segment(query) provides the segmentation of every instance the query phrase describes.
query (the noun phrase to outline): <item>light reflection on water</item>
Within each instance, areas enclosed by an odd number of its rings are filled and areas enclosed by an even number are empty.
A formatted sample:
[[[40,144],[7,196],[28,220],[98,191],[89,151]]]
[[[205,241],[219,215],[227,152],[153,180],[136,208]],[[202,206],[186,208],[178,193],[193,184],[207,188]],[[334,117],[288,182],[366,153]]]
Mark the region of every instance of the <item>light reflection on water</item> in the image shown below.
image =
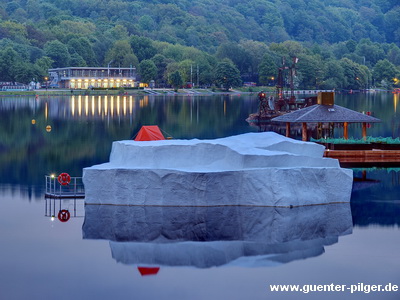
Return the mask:
[[[398,255],[400,248],[399,220],[400,216],[400,183],[398,171],[389,169],[367,170],[367,178],[371,180],[354,189],[351,202],[351,220],[354,228],[348,232],[342,218],[326,219],[322,217],[335,212],[298,214],[314,218],[293,218],[294,210],[273,211],[260,218],[249,219],[251,226],[239,228],[247,222],[235,222],[235,218],[227,218],[232,224],[227,223],[211,241],[204,227],[208,220],[213,220],[212,214],[198,213],[201,218],[192,223],[183,217],[179,218],[181,226],[171,220],[163,224],[169,228],[162,234],[170,236],[172,232],[185,233],[178,228],[192,228],[190,238],[184,235],[182,240],[173,242],[178,248],[168,249],[170,256],[166,255],[163,247],[139,239],[122,241],[110,237],[117,233],[131,234],[139,225],[125,226],[127,221],[117,217],[93,220],[97,214],[89,214],[90,222],[97,225],[89,231],[84,223],[85,208],[82,201],[45,202],[43,195],[44,174],[67,171],[73,176],[79,176],[82,168],[108,160],[112,140],[128,139],[142,125],[156,124],[176,138],[214,138],[258,130],[245,123],[245,118],[257,109],[257,100],[247,96],[185,97],[125,97],[121,96],[97,97],[88,96],[35,98],[27,97],[0,99],[0,168],[0,299],[47,299],[55,297],[59,299],[250,299],[330,299],[347,298],[348,293],[340,294],[275,294],[269,291],[268,284],[386,284],[390,282],[400,285],[400,262]],[[337,104],[361,111],[373,111],[375,116],[386,121],[369,129],[369,134],[397,137],[399,133],[398,100],[393,95],[377,94],[362,100],[361,95],[351,97],[337,95]],[[209,251],[198,249],[193,237],[226,247],[213,250],[230,249],[237,251],[213,259],[210,265]],[[294,255],[284,246],[311,245],[313,236],[333,236],[333,243],[322,238],[315,248],[304,247]],[[156,276],[142,276],[137,268],[141,264],[154,266],[154,259],[158,259],[160,269]],[[352,295],[351,299],[396,299],[397,294],[360,294]],[[186,260],[190,262],[179,266],[173,255],[179,256],[179,245],[188,245]],[[256,228],[260,238],[244,242],[240,235]],[[60,208],[72,212],[69,222],[61,222],[56,218]],[[159,228],[151,219],[140,224],[141,228]],[[92,235],[99,232],[108,233],[99,239]],[[280,254],[272,254],[272,248],[281,250]],[[203,268],[195,268],[196,258]],[[218,230],[214,216],[212,228]],[[47,124],[52,126],[50,133],[45,130]],[[235,214],[245,219],[247,213]],[[260,247],[251,247],[254,243],[261,243]],[[354,127],[354,135],[358,135],[358,128]],[[355,170],[356,177],[363,171]],[[272,262],[276,267],[266,267]],[[121,212],[125,218],[129,213]]]

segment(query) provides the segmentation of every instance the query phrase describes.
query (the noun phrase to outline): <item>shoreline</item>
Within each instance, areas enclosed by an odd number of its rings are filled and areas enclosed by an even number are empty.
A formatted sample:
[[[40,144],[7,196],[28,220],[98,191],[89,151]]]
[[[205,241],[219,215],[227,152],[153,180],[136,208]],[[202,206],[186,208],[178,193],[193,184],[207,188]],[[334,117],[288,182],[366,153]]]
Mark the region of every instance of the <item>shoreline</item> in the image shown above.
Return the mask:
[[[276,93],[275,89],[263,87],[257,87],[255,88],[244,88],[228,90],[212,89],[179,89],[176,91],[173,89],[164,89],[160,88],[150,89],[114,89],[98,90],[76,89],[72,90],[68,89],[50,89],[46,90],[44,89],[21,91],[0,91],[0,97],[9,96],[63,96],[82,95],[87,96],[110,95],[117,95],[121,96],[128,95],[166,96],[196,96],[219,95],[225,95],[258,94],[261,90],[269,94],[274,94]],[[331,92],[334,90],[295,90],[294,95],[315,95],[319,92]],[[388,92],[390,91],[373,90],[375,91],[360,91],[351,92],[354,93],[367,93]],[[333,91],[337,93],[346,93],[346,91]],[[285,96],[286,95],[290,94],[290,91],[284,91]]]
[[[108,89],[102,90],[74,89],[47,89],[49,90],[41,89],[36,90],[18,91],[0,91],[0,97],[5,96],[62,96],[83,95],[87,96],[106,95],[118,95],[122,96],[127,95],[155,95],[153,96],[162,95],[170,96],[177,95],[207,95],[230,94],[234,95],[239,94],[249,94],[258,93],[258,91],[250,91],[232,90],[226,91],[222,90],[202,89],[179,89],[176,93],[174,89]]]

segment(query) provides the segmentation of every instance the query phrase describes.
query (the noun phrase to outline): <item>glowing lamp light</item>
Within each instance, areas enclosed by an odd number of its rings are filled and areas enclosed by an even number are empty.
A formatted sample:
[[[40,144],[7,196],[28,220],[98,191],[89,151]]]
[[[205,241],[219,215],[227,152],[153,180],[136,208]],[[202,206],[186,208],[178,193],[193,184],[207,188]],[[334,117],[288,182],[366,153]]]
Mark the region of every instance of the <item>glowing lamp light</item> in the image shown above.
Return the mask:
[[[51,178],[55,178],[55,174],[51,174],[50,176]]]
[[[52,130],[51,126],[49,125],[46,126],[46,131],[49,132]]]
[[[36,124],[36,120],[34,119],[33,118],[31,122],[33,126],[34,125]]]
[[[53,222],[55,220],[55,216],[53,215],[52,215],[50,220]]]

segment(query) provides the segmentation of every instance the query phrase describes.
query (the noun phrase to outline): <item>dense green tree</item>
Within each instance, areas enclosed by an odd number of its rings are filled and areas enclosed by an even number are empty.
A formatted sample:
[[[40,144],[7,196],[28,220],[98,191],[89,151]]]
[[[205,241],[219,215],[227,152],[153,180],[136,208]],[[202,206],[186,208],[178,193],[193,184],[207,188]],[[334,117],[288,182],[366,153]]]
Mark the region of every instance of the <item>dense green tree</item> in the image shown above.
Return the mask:
[[[220,86],[227,90],[228,90],[232,87],[236,87],[241,85],[240,72],[231,60],[224,58],[216,67],[214,73],[214,81],[217,86]]]
[[[357,42],[353,40],[349,40],[346,42],[346,46],[349,52],[351,53],[355,52],[357,46]]]
[[[366,39],[362,39],[356,48],[356,54],[361,57],[365,58],[365,63],[369,63],[371,66],[375,65],[377,61],[383,59],[385,55],[384,51],[378,43],[374,43],[370,41],[372,40]]]
[[[67,44],[70,54],[72,55],[75,53],[82,57],[85,63],[81,66],[96,66],[97,64],[95,54],[91,45],[88,39],[83,37],[79,37],[81,38],[73,38],[69,40]]]
[[[129,34],[126,28],[120,24],[108,29],[104,32],[104,36],[108,39],[112,41],[128,40],[129,36]]]
[[[366,87],[368,83],[368,74],[366,74],[366,67],[356,63],[349,59],[345,58],[344,58],[340,60],[340,64],[343,69],[344,73],[343,88],[346,89],[362,89]]]
[[[194,75],[195,75],[194,62],[191,60],[187,59],[178,63],[178,69],[181,75],[182,79],[184,83],[193,83]]]
[[[308,89],[311,88],[320,88],[321,83],[323,82],[324,76],[324,66],[319,56],[302,54],[303,55],[299,55],[299,60],[296,66],[298,76],[301,78],[301,82],[300,87]]]
[[[397,45],[393,44],[392,44],[388,52],[387,57],[388,60],[395,65],[400,66],[400,49]]]
[[[385,14],[384,19],[384,23],[387,41],[390,42],[400,43],[400,28],[399,24],[400,16],[400,7],[397,2],[397,6],[395,6],[389,11]]]
[[[35,61],[35,63],[36,67],[40,70],[41,74],[42,78],[43,77],[47,76],[48,72],[48,69],[50,69],[53,63],[52,59],[50,57],[44,56]]]
[[[156,25],[153,19],[150,15],[143,15],[145,16],[141,16],[138,21],[140,29],[143,30],[147,31],[151,31],[155,29],[156,27]]]
[[[216,53],[216,57],[220,59],[224,59],[226,58],[230,60],[234,63],[241,73],[245,73],[249,72],[250,64],[249,55],[248,51],[244,48],[237,44],[232,42],[228,42],[220,45]]]
[[[254,76],[258,71],[259,66],[264,57],[265,53],[269,52],[268,47],[266,44],[260,42],[249,40],[241,40],[239,45],[244,49],[245,49],[248,54],[248,59],[250,63],[249,65],[250,69],[249,69],[251,77],[254,78]]]
[[[393,84],[395,80],[393,79],[398,75],[399,71],[393,64],[386,59],[377,62],[373,69],[373,76],[376,82],[380,82],[383,80],[392,84]]]
[[[106,65],[114,66],[119,67],[135,67],[139,65],[139,62],[132,49],[129,41],[125,40],[120,40],[115,42],[112,48],[107,52],[104,63]]]
[[[280,44],[284,47],[285,51],[285,53],[289,55],[289,57],[298,57],[302,54],[305,53],[305,49],[301,43],[294,41],[286,41]]]
[[[181,45],[163,44],[159,44],[159,48],[161,48],[161,54],[162,54],[167,58],[169,58],[175,61],[179,61],[183,60],[184,54],[185,51],[183,46]]]
[[[272,58],[270,54],[265,54],[261,63],[258,70],[259,76],[259,83],[262,85],[268,85],[275,84],[277,76],[277,71],[278,69],[273,58]]]
[[[17,52],[10,47],[9,47],[1,51],[0,52],[0,71],[1,81],[15,81],[15,73],[17,68],[17,64],[20,62],[20,58]]]
[[[83,59],[84,58],[77,53],[74,53],[70,56],[69,65],[69,66],[74,67],[85,67],[87,66],[86,61]]]
[[[157,49],[153,46],[153,42],[148,38],[134,35],[130,37],[130,44],[132,48],[135,55],[136,55],[140,62],[143,60],[147,59],[151,59],[153,56],[157,54]]]
[[[340,63],[338,61],[334,60],[330,60],[326,62],[324,79],[323,80],[320,87],[322,88],[329,89],[339,89],[343,88],[344,84],[344,70]]]
[[[46,56],[50,57],[53,61],[53,67],[55,68],[59,68],[66,67],[69,65],[70,55],[68,51],[68,49],[66,45],[57,40],[52,40],[54,41],[47,42],[44,46],[44,50],[46,54]]]
[[[169,63],[169,60],[164,56],[160,54],[156,54],[155,56],[150,59],[154,62],[154,63],[157,69],[156,77],[155,79],[157,83],[165,82],[167,81],[165,75],[168,63]]]
[[[25,62],[21,62],[17,64],[15,71],[15,81],[27,84],[31,82],[31,81],[38,82],[42,82],[44,79],[43,74],[39,68],[35,65],[30,63]]]
[[[139,65],[139,67],[141,78],[141,82],[145,82],[148,83],[152,80],[155,80],[156,78],[157,72],[157,68],[155,64],[152,60],[142,60]]]
[[[4,38],[5,37],[18,41],[24,42],[24,40],[27,36],[27,32],[25,26],[16,22],[7,20],[7,21],[0,22],[0,29],[1,35],[0,37]]]
[[[168,83],[173,86],[173,87],[175,90],[179,88],[179,87],[183,85],[183,81],[179,71],[174,71],[176,72],[171,73],[168,78]]]

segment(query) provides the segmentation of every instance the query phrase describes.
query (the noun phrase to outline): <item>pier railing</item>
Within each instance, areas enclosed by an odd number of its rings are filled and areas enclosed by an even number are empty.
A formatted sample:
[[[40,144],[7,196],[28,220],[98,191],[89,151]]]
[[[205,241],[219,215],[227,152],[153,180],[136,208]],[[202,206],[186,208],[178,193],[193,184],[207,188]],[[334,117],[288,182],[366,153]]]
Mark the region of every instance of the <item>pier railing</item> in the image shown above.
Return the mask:
[[[51,198],[84,198],[85,193],[84,192],[84,186],[82,181],[82,177],[70,177],[69,183],[64,185],[59,183],[56,176],[52,176],[46,175],[45,178],[46,185],[45,192],[45,196]]]

